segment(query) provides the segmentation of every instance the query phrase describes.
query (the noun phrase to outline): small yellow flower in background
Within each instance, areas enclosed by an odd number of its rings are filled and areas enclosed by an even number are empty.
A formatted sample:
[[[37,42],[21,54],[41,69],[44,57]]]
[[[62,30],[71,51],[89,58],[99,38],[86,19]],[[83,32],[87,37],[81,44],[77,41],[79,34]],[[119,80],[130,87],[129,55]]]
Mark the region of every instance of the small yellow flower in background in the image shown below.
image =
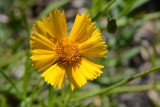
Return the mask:
[[[67,27],[66,20],[64,12],[60,12],[59,10],[55,10],[49,14],[48,18],[43,18],[42,21],[37,20],[33,26],[34,30],[32,34],[30,41],[31,49],[31,53],[32,65],[38,69],[38,71],[45,71],[40,75],[45,78],[45,81],[55,87],[59,87],[61,90],[61,88],[66,77],[70,80],[71,87],[72,91],[75,87],[78,88],[82,86],[86,83],[87,83],[87,80],[92,80],[96,78],[102,74],[102,70],[103,66],[96,63],[91,60],[90,58],[97,57],[104,57],[107,51],[106,48],[106,43],[102,41],[100,30],[96,28],[95,23],[96,22],[91,22],[91,19],[89,15],[85,13],[76,16],[75,22],[69,36],[67,34]]]

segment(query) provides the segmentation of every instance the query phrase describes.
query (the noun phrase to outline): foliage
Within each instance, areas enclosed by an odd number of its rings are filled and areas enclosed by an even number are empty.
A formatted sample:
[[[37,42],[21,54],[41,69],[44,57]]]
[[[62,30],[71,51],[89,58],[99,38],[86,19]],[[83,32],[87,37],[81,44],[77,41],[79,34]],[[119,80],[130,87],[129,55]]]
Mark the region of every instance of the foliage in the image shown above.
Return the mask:
[[[158,65],[160,60],[158,50],[160,39],[160,29],[157,23],[160,16],[160,12],[154,12],[150,13],[143,10],[139,11],[143,5],[150,1],[146,0],[83,0],[83,6],[75,7],[73,1],[65,0],[27,0],[0,0],[0,75],[0,107],[62,107],[66,106],[73,107],[90,107],[94,106],[109,107],[114,107],[118,106],[118,102],[113,97],[122,93],[131,92],[129,93],[155,90],[160,91],[160,84],[157,78],[159,75],[156,71],[160,70]],[[29,48],[30,50],[29,41],[32,29],[32,25],[37,18],[39,19],[47,15],[51,11],[57,8],[63,10],[67,13],[76,11],[77,12],[83,9],[89,13],[97,24],[103,34],[103,39],[107,42],[109,51],[106,58],[96,59],[99,63],[104,64],[103,74],[97,79],[88,83],[82,88],[71,92],[67,82],[62,90],[56,89],[46,84],[42,78],[40,78],[40,74],[36,72],[36,69],[32,67],[31,62]],[[152,22],[154,27],[153,32],[154,36],[137,36],[142,27],[148,22]],[[117,27],[115,33],[108,31],[108,27],[112,26],[112,22],[110,26],[107,25],[109,19],[114,19]],[[72,18],[68,17],[69,29],[74,21]],[[131,80],[137,79],[138,78],[140,79],[138,83],[134,82],[130,83]],[[156,107],[160,106],[159,100],[153,104]],[[150,80],[143,80],[143,76],[147,76]],[[146,63],[148,64],[147,68],[141,69]],[[75,18],[74,12],[73,14]]]

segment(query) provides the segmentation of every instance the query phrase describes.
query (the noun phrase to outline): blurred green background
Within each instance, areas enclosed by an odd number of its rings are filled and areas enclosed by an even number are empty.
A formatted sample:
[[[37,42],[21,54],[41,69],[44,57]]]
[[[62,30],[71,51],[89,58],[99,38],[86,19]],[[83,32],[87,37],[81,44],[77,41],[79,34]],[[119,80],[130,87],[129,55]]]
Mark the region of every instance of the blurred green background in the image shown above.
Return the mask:
[[[95,59],[100,63],[104,65],[103,74],[95,80],[87,83],[86,85],[79,89],[74,90],[70,99],[67,103],[68,107],[145,107],[160,107],[160,72],[153,73],[137,79],[124,86],[115,88],[109,92],[104,92],[94,95],[95,92],[100,92],[104,89],[126,78],[160,64],[160,0],[0,0],[0,107],[63,107],[69,96],[69,90],[65,86],[62,90],[54,89],[49,84],[48,86],[36,71],[36,69],[31,66],[29,47],[30,49],[29,42],[32,30],[33,32],[32,26],[35,20],[41,20],[41,18],[48,15],[48,13],[55,9],[65,10],[69,31],[71,30],[76,14],[79,14],[83,12],[89,13],[93,19],[97,23],[97,27],[101,29],[103,35],[103,39],[107,42],[109,52],[107,54],[107,58]]]

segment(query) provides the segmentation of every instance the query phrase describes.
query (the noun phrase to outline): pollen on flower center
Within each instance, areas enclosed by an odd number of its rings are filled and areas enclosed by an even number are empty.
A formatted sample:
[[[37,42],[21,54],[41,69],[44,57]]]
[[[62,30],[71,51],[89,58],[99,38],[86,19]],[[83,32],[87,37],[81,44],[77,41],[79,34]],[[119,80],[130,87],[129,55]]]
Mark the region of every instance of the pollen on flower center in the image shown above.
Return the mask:
[[[65,39],[61,41],[56,44],[56,54],[60,62],[62,62],[64,64],[73,62],[77,61],[78,58],[79,60],[80,55],[79,57],[79,52],[77,44],[75,42],[68,39]]]

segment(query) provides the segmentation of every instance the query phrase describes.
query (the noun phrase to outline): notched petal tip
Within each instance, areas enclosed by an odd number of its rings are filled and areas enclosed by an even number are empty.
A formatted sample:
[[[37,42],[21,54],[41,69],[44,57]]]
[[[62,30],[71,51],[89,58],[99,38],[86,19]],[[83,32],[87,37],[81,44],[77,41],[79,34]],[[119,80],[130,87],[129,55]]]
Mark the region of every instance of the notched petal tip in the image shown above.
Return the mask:
[[[103,73],[101,70],[104,66],[102,65],[100,65],[90,60],[82,58],[82,60],[79,64],[78,67],[67,67],[67,75],[70,81],[71,85],[71,89],[73,92],[74,88],[80,88],[86,84],[88,80],[92,80],[98,77],[99,76]]]
[[[63,10],[62,12],[59,10],[55,10],[53,11],[49,14],[48,18],[44,19],[44,23],[46,27],[48,30],[49,34],[56,38],[57,40],[61,40],[67,36],[67,27],[65,15]]]
[[[95,22],[92,23],[92,19],[91,18],[88,14],[84,13],[83,13],[80,15],[78,14],[75,19],[75,21],[70,34],[69,38],[72,40],[73,40],[78,43],[81,43],[87,40],[89,39],[87,38],[89,38],[93,35],[91,35],[94,30],[96,29]]]
[[[54,88],[59,87],[57,88],[61,89],[65,78],[66,73],[71,83],[71,89],[73,92],[74,88],[79,88],[86,84],[88,80],[92,80],[96,78],[102,74],[103,72],[100,70],[105,66],[99,65],[89,60],[83,58],[83,60],[80,66],[74,69],[69,69],[65,72],[65,69],[60,66],[58,66],[56,61],[58,60],[51,56],[49,58],[48,54],[52,54],[52,51],[55,51],[54,47],[55,43],[50,39],[56,39],[56,41],[60,41],[65,38],[66,38],[67,30],[67,26],[64,11],[56,10],[52,11],[47,18],[43,18],[42,21],[37,20],[33,25],[33,29],[35,30],[32,34],[30,41],[31,47],[31,54],[34,55],[30,57],[32,60],[32,65],[36,67],[40,71],[47,69],[47,70],[42,73],[41,75],[49,85],[50,83]],[[91,21],[93,20],[91,18],[87,13],[77,14],[71,33],[69,37],[69,39],[73,40],[78,44],[85,43],[81,45],[81,48],[80,52],[85,55],[88,56],[97,56],[102,57],[109,50],[105,50],[105,43],[102,42],[101,34],[100,30],[96,28],[96,23]],[[96,54],[92,55],[95,50]],[[96,43],[96,46],[91,45]],[[48,34],[52,38],[47,38],[49,37]],[[40,54],[41,52],[45,54]],[[38,46],[34,45],[38,44]],[[89,41],[87,40],[92,39]],[[87,51],[92,51],[90,52]]]
[[[45,80],[48,84],[51,84],[55,89],[57,87],[61,89],[65,78],[66,72],[65,74],[65,70],[56,64],[54,65],[53,65],[41,74],[42,78],[43,76]]]

